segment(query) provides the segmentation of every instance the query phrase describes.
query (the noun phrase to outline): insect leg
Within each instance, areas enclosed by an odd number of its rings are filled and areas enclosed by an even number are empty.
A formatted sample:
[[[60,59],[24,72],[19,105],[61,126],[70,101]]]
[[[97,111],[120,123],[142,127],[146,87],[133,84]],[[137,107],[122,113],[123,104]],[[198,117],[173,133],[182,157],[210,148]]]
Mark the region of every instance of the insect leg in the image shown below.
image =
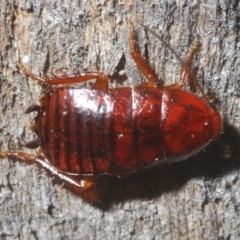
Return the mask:
[[[108,89],[108,85],[109,77],[106,75],[100,72],[91,72],[81,73],[77,75],[65,76],[54,77],[53,79],[45,79],[38,76],[34,74],[25,68],[21,63],[17,62],[16,63],[17,67],[21,70],[28,76],[33,79],[46,84],[48,85],[52,85],[69,84],[80,83],[88,81],[94,79],[96,79],[96,83],[94,84],[93,89],[99,89],[106,90]]]
[[[49,172],[54,176],[56,176],[63,181],[68,184],[72,187],[81,191],[84,190],[85,190],[92,186],[92,182],[90,180],[82,179],[77,176],[72,175],[58,169],[50,163],[49,163],[47,159],[39,157],[36,157],[35,160],[40,166]]]
[[[41,78],[41,77],[34,74],[25,68],[20,62],[16,61],[15,63],[17,67],[21,70],[28,76],[33,79],[43,83],[46,83],[47,80],[43,78]]]
[[[189,81],[190,78],[194,84],[198,87],[203,97],[203,98],[207,100],[208,98],[204,92],[204,91],[195,74],[191,66],[194,55],[201,45],[199,39],[197,39],[195,43],[189,50],[184,61],[183,61],[180,73],[180,82],[166,87],[166,88],[177,89],[182,89],[187,81]]]
[[[143,74],[147,79],[147,82],[139,86],[140,87],[156,87],[156,83],[158,79],[155,73],[146,60],[142,58],[139,48],[139,47],[135,39],[135,30],[132,22],[130,20],[130,34],[129,41],[131,52],[131,54],[138,67]]]
[[[56,176],[66,183],[70,185],[70,186],[79,190],[84,190],[89,188],[92,184],[92,182],[88,180],[83,179],[79,179],[78,176],[75,176],[64,172],[58,169],[48,162],[48,160],[41,156],[37,156],[22,152],[0,152],[0,158],[7,157],[16,158],[23,161],[26,161],[31,164],[36,163],[49,172],[54,176]]]
[[[26,161],[30,163],[34,163],[36,156],[22,152],[0,152],[0,158],[9,157],[13,158],[17,158],[21,160]]]

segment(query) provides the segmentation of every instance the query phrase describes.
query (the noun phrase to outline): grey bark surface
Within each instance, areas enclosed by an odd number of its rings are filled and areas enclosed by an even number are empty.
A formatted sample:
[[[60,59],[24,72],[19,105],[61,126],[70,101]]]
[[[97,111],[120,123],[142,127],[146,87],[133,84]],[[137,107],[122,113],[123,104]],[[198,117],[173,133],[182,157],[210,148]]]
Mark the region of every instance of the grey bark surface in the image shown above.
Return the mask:
[[[144,78],[139,72],[129,53],[129,21],[138,19],[168,41],[182,58],[198,36],[202,45],[194,60],[194,69],[207,94],[213,93],[217,96],[215,102],[224,120],[224,133],[220,138],[231,150],[232,154],[230,158],[224,157],[224,148],[217,142],[212,143],[206,150],[185,161],[158,169],[123,178],[105,177],[97,180],[98,196],[95,202],[88,202],[88,195],[75,194],[59,183],[55,183],[51,177],[35,165],[31,165],[11,159],[0,159],[0,239],[161,239],[240,239],[240,182],[239,177],[240,155],[240,137],[239,133],[240,123],[240,2],[235,0],[177,1],[81,0],[43,1],[21,0],[0,0],[0,151],[21,150],[35,154],[38,152],[23,148],[24,143],[37,138],[29,129],[29,125],[35,114],[24,115],[24,112],[28,106],[38,102],[44,91],[44,86],[30,79],[17,69],[14,63],[17,59],[31,71],[42,76],[45,72],[49,75],[61,68],[67,69],[69,74],[76,70],[102,71],[112,76],[109,87],[136,86],[144,82]],[[159,77],[160,84],[169,85],[179,80],[180,63],[159,40],[140,26],[135,24],[138,42],[143,55],[147,58]]]

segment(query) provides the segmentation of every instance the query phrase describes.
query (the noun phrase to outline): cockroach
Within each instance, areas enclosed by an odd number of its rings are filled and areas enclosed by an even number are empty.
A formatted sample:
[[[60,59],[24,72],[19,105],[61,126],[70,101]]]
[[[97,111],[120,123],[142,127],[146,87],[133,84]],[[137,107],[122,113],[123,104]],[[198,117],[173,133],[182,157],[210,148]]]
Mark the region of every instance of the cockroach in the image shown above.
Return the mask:
[[[55,76],[51,79],[39,77],[28,70],[17,61],[16,66],[29,77],[49,86],[40,100],[40,105],[34,105],[27,108],[26,113],[37,112],[36,116],[31,123],[31,130],[38,136],[37,140],[27,143],[25,147],[32,148],[40,147],[39,154],[35,156],[22,152],[1,152],[0,157],[12,157],[37,164],[55,176],[79,190],[84,190],[92,186],[92,178],[104,174],[119,176],[145,170],[153,169],[165,163],[173,163],[187,158],[195,154],[220,135],[222,127],[222,122],[219,112],[209,102],[191,66],[192,59],[200,45],[199,40],[190,48],[184,61],[181,61],[180,82],[163,88],[157,87],[157,77],[153,70],[147,62],[141,55],[138,44],[135,39],[135,29],[131,21],[129,42],[132,56],[138,68],[146,78],[146,82],[136,87],[108,88],[109,77],[101,72],[87,72],[74,75]],[[202,94],[202,98],[183,90],[184,85],[189,79],[195,82]],[[75,88],[63,87],[66,85],[85,82],[96,78],[93,88]]]

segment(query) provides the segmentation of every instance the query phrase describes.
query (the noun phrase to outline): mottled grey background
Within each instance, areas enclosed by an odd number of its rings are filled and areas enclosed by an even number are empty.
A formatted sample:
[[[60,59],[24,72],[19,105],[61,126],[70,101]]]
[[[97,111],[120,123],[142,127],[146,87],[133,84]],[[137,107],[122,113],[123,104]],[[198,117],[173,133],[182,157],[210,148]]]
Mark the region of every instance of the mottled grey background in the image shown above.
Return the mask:
[[[232,154],[230,158],[224,158],[224,149],[217,141],[193,158],[170,166],[120,179],[109,177],[98,179],[95,191],[79,196],[69,191],[59,183],[54,183],[46,173],[34,165],[27,165],[22,162],[15,162],[11,159],[0,159],[0,239],[192,239],[240,239],[240,182],[239,177],[240,155],[240,137],[239,133],[240,123],[240,38],[239,33],[240,25],[240,1],[206,0],[149,1],[119,0],[54,0],[45,1],[25,0],[0,0],[0,150],[15,150],[22,149],[22,144],[35,138],[29,129],[29,123],[35,114],[25,115],[24,111],[30,104],[37,103],[44,89],[40,84],[28,78],[16,68],[13,61],[20,60],[28,69],[42,76],[44,71],[49,74],[60,68],[68,69],[69,73],[75,70],[99,70],[112,75],[111,87],[136,86],[144,81],[130,56],[128,43],[129,29],[128,20],[139,19],[170,43],[182,58],[198,35],[203,45],[194,59],[194,67],[206,93],[216,95],[215,103],[223,116],[225,133],[220,139],[231,148]],[[170,84],[178,81],[180,64],[168,49],[157,39],[138,25],[136,25],[138,39],[143,55],[149,59],[151,65],[159,76],[160,84]],[[98,195],[96,202],[91,202],[92,195]]]

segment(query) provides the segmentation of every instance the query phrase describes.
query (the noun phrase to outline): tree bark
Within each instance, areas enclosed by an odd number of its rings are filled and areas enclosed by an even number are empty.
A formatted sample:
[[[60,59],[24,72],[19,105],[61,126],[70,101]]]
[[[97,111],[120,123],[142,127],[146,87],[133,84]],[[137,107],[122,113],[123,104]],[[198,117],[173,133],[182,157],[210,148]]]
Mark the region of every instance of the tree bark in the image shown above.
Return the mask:
[[[202,45],[194,60],[194,68],[198,78],[207,94],[216,94],[215,104],[221,113],[224,123],[224,132],[221,136],[221,141],[231,149],[231,157],[226,158],[224,148],[219,142],[214,142],[203,151],[188,160],[154,170],[121,178],[108,176],[97,179],[94,190],[81,194],[76,194],[52,179],[49,175],[35,165],[31,165],[11,159],[0,159],[0,239],[232,239],[240,239],[240,184],[239,175],[240,137],[239,133],[240,121],[240,49],[239,33],[240,25],[240,2],[235,0],[179,1],[118,1],[114,0],[76,1],[65,0],[61,1],[0,0],[0,120],[0,151],[11,151],[22,150],[34,154],[38,153],[24,148],[23,144],[37,137],[28,129],[34,114],[24,115],[27,106],[37,103],[44,92],[45,87],[27,77],[15,67],[14,61],[18,60],[28,69],[40,76],[45,74],[59,73],[58,69],[63,68],[70,74],[75,71],[101,71],[111,76],[110,87],[137,86],[145,81],[131,57],[129,46],[129,19],[134,22],[141,51],[159,77],[159,85],[168,85],[179,81],[180,63],[166,46],[154,36],[135,22],[140,21],[158,34],[174,48],[182,59],[198,36]],[[83,85],[91,86],[92,82]]]

